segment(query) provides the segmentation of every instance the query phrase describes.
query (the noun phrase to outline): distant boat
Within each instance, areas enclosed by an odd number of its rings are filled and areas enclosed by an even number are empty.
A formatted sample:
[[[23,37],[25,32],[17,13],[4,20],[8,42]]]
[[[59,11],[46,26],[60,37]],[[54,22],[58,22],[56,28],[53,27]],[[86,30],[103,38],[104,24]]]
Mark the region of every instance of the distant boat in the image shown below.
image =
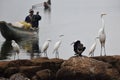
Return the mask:
[[[0,30],[3,37],[7,40],[20,40],[29,38],[33,38],[37,37],[38,33],[37,35],[37,30],[30,30],[32,29],[28,30],[22,28],[16,27],[11,24],[9,24],[4,21],[0,21]]]
[[[50,0],[40,3],[32,5],[32,9],[35,9],[39,7],[44,7],[45,11],[46,10],[51,8],[51,0]]]
[[[50,9],[51,8],[51,4],[47,3],[49,2],[44,2],[44,9]]]

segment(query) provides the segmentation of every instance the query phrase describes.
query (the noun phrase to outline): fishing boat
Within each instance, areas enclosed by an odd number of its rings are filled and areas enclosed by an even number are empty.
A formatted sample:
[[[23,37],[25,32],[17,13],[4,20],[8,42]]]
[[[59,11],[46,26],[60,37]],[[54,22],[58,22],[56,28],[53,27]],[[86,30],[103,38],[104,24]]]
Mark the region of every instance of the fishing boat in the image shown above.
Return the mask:
[[[29,30],[22,28],[16,27],[11,24],[4,21],[0,21],[0,30],[3,37],[7,40],[20,40],[24,39],[33,38],[37,37],[38,33],[37,35],[38,31],[37,33],[38,30],[29,29]]]

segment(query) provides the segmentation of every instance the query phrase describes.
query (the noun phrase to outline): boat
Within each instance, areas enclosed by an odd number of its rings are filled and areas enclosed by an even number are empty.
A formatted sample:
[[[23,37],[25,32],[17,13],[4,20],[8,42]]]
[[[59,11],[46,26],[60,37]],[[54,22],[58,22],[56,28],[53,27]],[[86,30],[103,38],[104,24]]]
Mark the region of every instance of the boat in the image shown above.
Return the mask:
[[[4,21],[0,21],[0,30],[3,37],[7,40],[20,40],[25,39],[38,37],[38,30],[30,29],[29,30],[22,28],[16,27],[11,24]]]
[[[48,2],[44,2],[44,9],[47,10],[45,9],[50,9],[51,7],[51,0],[46,1]]]

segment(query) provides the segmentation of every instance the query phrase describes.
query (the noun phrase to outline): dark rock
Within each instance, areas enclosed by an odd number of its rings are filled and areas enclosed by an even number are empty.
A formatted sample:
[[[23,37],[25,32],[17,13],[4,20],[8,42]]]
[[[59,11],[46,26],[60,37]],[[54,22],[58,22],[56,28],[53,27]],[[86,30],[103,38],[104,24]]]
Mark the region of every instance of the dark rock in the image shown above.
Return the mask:
[[[104,56],[88,58],[89,57],[80,57],[74,56],[67,60],[59,59],[56,58],[52,59],[46,58],[48,57],[34,59],[30,60],[24,60],[6,61],[1,61],[0,64],[0,80],[7,80],[7,78],[10,78],[14,80],[16,79],[17,80],[24,80],[25,78],[28,79],[28,78],[32,80],[120,80],[120,56]],[[15,77],[18,76],[19,76],[18,79]],[[3,78],[4,77],[6,78]]]
[[[7,66],[9,62],[8,61],[4,61],[2,62],[1,60],[0,65],[0,77],[4,76],[4,72],[7,67]]]
[[[4,77],[7,77],[8,78],[12,75],[16,73],[18,73],[19,69],[16,67],[11,67],[7,68],[4,72]]]
[[[111,66],[113,65],[111,65],[108,63],[107,63],[100,61],[90,58],[86,57],[72,57],[66,61],[61,65],[61,69],[57,72],[57,80],[107,80],[118,79],[120,74],[119,73],[116,69]],[[111,75],[113,74],[114,76]]]
[[[53,80],[53,74],[51,70],[47,69],[43,70],[36,72],[37,80]]]
[[[30,66],[35,65],[29,60],[13,60],[15,61],[10,61],[7,66],[8,67],[13,67],[26,66]]]
[[[58,70],[59,69],[60,69],[61,64],[65,61],[62,59],[52,58],[54,59],[49,59],[45,57],[46,58],[42,58],[34,59],[31,61],[37,66],[41,66],[43,70],[44,69],[49,69],[53,71],[53,72],[57,72]]]
[[[97,60],[105,62],[110,64],[119,71],[120,74],[120,56],[116,55],[117,56],[104,56],[92,57],[93,58]]]
[[[35,75],[36,76],[33,76],[31,80],[39,80],[41,79],[37,79],[39,78]]]
[[[0,77],[0,80],[9,80],[9,79],[2,77]]]
[[[21,73],[17,73],[13,75],[10,77],[10,80],[31,80],[25,76],[25,75]]]
[[[40,66],[21,66],[20,68],[19,66],[19,71],[20,73],[24,73],[27,77],[32,78],[35,74],[37,71],[42,70]]]

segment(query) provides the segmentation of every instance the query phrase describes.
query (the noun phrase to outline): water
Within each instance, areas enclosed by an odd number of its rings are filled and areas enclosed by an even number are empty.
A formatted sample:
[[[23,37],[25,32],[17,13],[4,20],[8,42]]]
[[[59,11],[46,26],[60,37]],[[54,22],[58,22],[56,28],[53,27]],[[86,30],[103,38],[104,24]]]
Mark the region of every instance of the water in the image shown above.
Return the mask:
[[[40,22],[39,42],[40,49],[44,42],[44,41],[48,39],[48,38],[52,40],[52,42],[51,42],[48,50],[48,54],[49,58],[53,58],[56,56],[51,52],[53,51],[53,47],[56,41],[58,41],[59,37],[57,37],[61,34],[65,35],[64,36],[62,39],[62,43],[59,49],[60,58],[67,59],[72,56],[74,55],[73,48],[70,44],[74,41],[77,40],[81,40],[85,47],[86,45],[86,49],[85,52],[83,54],[87,56],[88,56],[88,52],[90,47],[94,41],[94,38],[97,36],[98,32],[98,31],[101,27],[101,20],[100,16],[101,12],[104,12],[108,14],[105,17],[104,15],[105,25],[105,29],[107,38],[106,43],[106,49],[107,55],[119,55],[120,50],[119,43],[120,39],[118,35],[120,34],[120,14],[120,1],[118,0],[52,0],[52,2],[51,11],[44,11],[43,7],[36,8],[34,12],[39,11],[41,16],[42,16],[42,20]],[[6,0],[1,0],[0,3],[0,20],[3,20],[9,22],[14,22],[24,20],[25,16],[28,15],[28,11],[31,7],[31,5],[44,2],[46,0],[14,0],[10,1]],[[30,55],[27,55],[26,50],[22,48],[21,49],[21,53],[20,58],[31,58]],[[100,45],[99,40],[96,48],[95,53],[96,56],[100,55]],[[1,35],[0,38],[0,44],[1,48],[5,40]],[[10,52],[11,54],[13,53],[11,52]],[[12,56],[11,56],[12,58],[14,57]]]

